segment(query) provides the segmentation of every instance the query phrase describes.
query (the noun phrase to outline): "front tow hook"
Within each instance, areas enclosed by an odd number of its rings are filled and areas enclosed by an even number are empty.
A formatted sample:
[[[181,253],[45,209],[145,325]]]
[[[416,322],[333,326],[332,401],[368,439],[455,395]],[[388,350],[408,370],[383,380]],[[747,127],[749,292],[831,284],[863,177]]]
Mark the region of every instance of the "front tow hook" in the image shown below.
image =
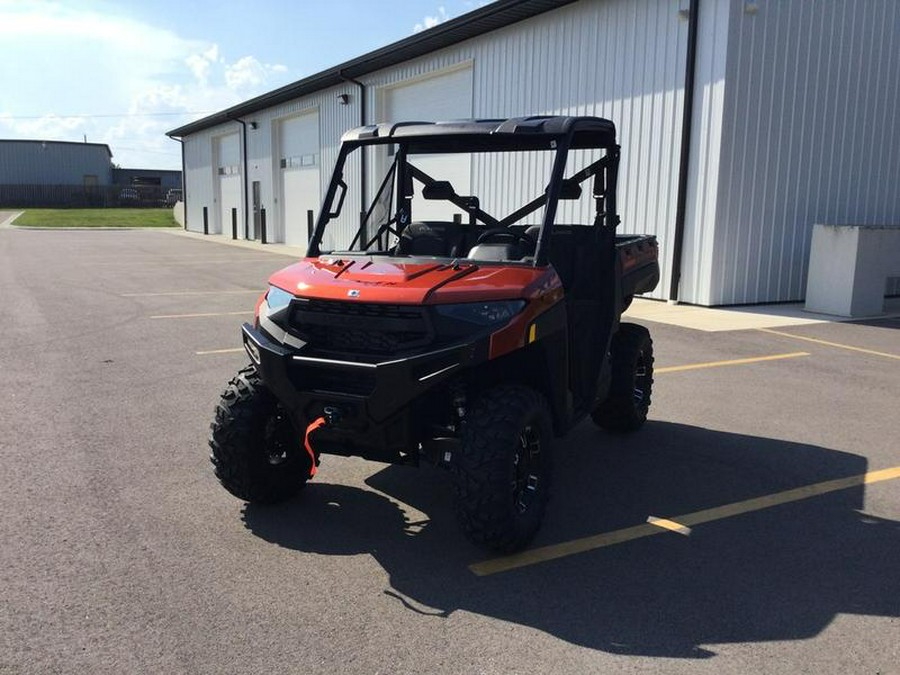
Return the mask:
[[[340,408],[333,406],[325,406],[323,410],[323,415],[327,426],[332,427],[338,424],[342,416]]]
[[[311,461],[309,474],[309,478],[313,478],[317,472],[317,467],[320,463],[319,454],[315,452],[311,444],[310,436],[316,431],[323,427],[333,427],[337,425],[341,418],[341,410],[335,406],[326,406],[323,410],[323,415],[317,418],[307,426],[304,437],[304,447]]]

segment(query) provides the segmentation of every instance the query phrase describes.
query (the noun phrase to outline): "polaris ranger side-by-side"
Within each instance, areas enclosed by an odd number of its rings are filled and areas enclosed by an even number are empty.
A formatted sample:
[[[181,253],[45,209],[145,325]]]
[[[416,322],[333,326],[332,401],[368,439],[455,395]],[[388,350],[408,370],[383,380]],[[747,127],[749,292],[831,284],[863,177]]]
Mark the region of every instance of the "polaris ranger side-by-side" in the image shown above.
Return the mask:
[[[618,321],[634,295],[652,290],[659,280],[657,241],[651,236],[617,236],[616,185],[619,150],[612,121],[588,117],[533,117],[512,119],[382,124],[358,128],[344,135],[328,190],[305,259],[272,275],[253,322],[243,326],[243,341],[252,364],[238,373],[221,396],[211,428],[211,457],[217,477],[229,492],[249,502],[275,502],[292,497],[315,473],[321,454],[353,455],[376,461],[416,465],[422,458],[448,468],[453,475],[457,516],[466,535],[478,544],[506,553],[524,547],[539,529],[550,490],[553,442],[589,414],[599,426],[614,431],[633,431],[644,423],[650,403],[653,369],[652,341],[646,328]],[[351,214],[347,173],[361,161],[385,168],[379,189],[361,214]],[[353,239],[347,250],[329,250],[329,242]]]

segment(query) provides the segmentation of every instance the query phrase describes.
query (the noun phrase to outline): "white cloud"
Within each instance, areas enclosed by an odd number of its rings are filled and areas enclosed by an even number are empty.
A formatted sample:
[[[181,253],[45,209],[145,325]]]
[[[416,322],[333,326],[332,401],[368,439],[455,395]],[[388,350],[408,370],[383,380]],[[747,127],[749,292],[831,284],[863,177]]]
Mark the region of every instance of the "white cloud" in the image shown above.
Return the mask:
[[[2,113],[0,117],[0,123],[11,129],[21,136],[49,140],[69,140],[80,129],[85,125],[85,119],[76,117],[61,117],[53,113],[30,119],[13,119],[9,113]]]
[[[212,66],[223,61],[219,55],[218,45],[213,44],[206,50],[200,53],[193,53],[188,56],[185,61],[197,81],[203,84],[207,83]]]
[[[258,87],[266,83],[270,78],[270,73],[284,73],[288,70],[283,64],[262,64],[255,58],[251,56],[244,56],[234,63],[225,67],[224,74],[226,84],[229,89],[236,91],[249,88]]]
[[[5,82],[0,94],[0,137],[80,141],[85,133],[89,141],[109,143],[119,165],[152,168],[179,168],[181,149],[164,135],[170,129],[288,82],[288,69],[280,64],[265,64],[249,54],[231,62],[214,42],[196,40],[110,12],[102,13],[97,5],[60,4],[55,2],[0,2],[0,81]],[[128,117],[107,117],[126,112]]]
[[[425,16],[421,22],[414,24],[413,32],[417,33],[434,27],[452,18],[448,14],[444,6],[439,6],[436,15],[432,16],[432,15]]]

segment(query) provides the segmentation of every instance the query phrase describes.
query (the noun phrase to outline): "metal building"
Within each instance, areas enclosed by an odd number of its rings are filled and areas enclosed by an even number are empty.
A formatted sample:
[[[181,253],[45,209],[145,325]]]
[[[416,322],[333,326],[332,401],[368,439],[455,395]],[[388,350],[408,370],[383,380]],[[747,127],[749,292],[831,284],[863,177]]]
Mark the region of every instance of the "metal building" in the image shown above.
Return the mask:
[[[21,207],[52,206],[156,206],[164,201],[167,190],[182,187],[181,171],[144,169],[115,168],[112,162],[112,152],[107,144],[57,141],[16,140],[0,140],[0,206]]]
[[[307,211],[317,211],[342,131],[360,124],[411,119],[498,118],[537,114],[598,115],[615,121],[623,150],[620,174],[622,231],[656,234],[662,250],[663,279],[654,297],[711,305],[801,300],[804,294],[812,225],[817,222],[867,224],[900,222],[900,156],[895,147],[900,128],[900,2],[882,0],[500,0],[441,25],[170,132],[183,141],[187,229],[209,232],[231,237],[233,209],[241,238],[258,238],[264,211],[268,240],[302,245],[307,239]],[[473,186],[490,177],[474,161],[466,168]],[[350,172],[373,190],[370,168],[357,165]],[[348,221],[342,237],[331,245],[348,245],[356,227]]]
[[[0,140],[0,205],[15,206],[70,204],[89,205],[100,200],[101,191],[111,184],[112,169],[110,148],[105,144],[52,141],[12,140]]]
[[[115,186],[156,186],[162,191],[182,187],[182,172],[177,170],[167,170],[132,168],[113,168],[112,173],[112,181]]]
[[[0,184],[11,185],[45,184],[50,185],[81,185],[89,183],[100,185],[110,185],[112,168],[110,147],[106,144],[53,141],[21,140],[0,140]]]

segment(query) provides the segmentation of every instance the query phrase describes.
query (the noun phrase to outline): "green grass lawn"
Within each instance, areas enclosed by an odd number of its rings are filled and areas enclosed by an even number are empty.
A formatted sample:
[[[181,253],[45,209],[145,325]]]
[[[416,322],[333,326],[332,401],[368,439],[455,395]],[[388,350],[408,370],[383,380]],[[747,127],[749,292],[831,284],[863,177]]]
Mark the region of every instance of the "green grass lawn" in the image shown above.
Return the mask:
[[[98,208],[96,209],[28,209],[13,222],[14,226],[59,227],[179,227],[173,217],[171,209],[163,208]]]

